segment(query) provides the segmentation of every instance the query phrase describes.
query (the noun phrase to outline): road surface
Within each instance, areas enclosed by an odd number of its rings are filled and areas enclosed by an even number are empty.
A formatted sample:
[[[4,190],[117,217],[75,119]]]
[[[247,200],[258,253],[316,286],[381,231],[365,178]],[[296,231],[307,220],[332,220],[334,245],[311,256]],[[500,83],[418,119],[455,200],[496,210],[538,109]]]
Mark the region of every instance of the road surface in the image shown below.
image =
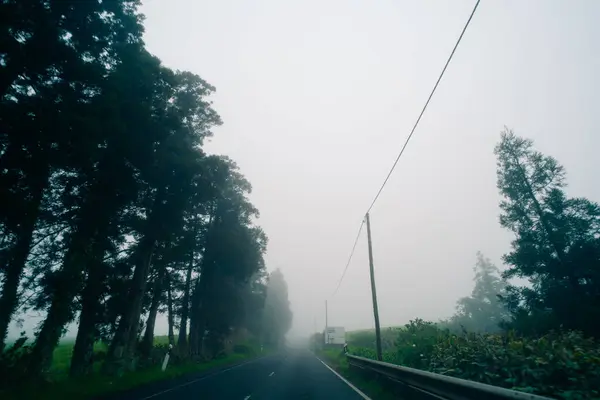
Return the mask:
[[[185,400],[189,399],[250,400],[331,400],[363,400],[368,398],[354,389],[307,350],[288,350],[282,353],[262,358],[196,378],[191,378],[186,381],[175,381],[157,388],[143,388],[127,393],[124,398],[139,400]]]

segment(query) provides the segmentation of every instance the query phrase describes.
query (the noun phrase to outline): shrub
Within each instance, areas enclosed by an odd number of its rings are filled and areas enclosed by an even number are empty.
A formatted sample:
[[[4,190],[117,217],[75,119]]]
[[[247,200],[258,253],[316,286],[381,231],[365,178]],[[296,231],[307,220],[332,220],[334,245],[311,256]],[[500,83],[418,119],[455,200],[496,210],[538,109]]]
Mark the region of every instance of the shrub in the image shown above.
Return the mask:
[[[0,353],[0,376],[2,377],[0,387],[7,387],[10,385],[16,385],[20,384],[28,379],[28,356],[30,352],[30,347],[26,345],[27,337],[22,337],[17,340],[8,348],[4,351]]]
[[[414,320],[397,331],[396,349],[383,352],[383,360],[391,363],[521,391],[564,399],[600,399],[600,346],[594,339],[585,337],[581,333],[573,331],[553,332],[540,337],[521,337],[513,333],[497,334],[478,334],[465,332],[459,335],[450,333],[447,329],[440,329],[433,324],[420,320]],[[375,349],[350,346],[350,353],[376,360]]]
[[[522,338],[513,334],[499,335],[489,335],[469,334],[460,336],[450,335],[437,343],[431,356],[430,371],[527,392],[567,399],[587,399],[599,397],[600,379],[600,347],[593,339],[584,337],[580,332],[552,332],[539,338]]]

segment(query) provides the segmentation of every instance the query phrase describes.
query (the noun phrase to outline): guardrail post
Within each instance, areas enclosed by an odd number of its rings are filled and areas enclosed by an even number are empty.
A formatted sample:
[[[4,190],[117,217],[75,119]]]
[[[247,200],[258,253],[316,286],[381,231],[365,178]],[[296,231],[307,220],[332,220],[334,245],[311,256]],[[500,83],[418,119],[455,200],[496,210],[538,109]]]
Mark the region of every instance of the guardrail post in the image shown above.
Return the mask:
[[[164,372],[166,369],[170,356],[170,354],[173,348],[173,344],[169,344],[169,347],[166,355],[162,364],[161,370]]]

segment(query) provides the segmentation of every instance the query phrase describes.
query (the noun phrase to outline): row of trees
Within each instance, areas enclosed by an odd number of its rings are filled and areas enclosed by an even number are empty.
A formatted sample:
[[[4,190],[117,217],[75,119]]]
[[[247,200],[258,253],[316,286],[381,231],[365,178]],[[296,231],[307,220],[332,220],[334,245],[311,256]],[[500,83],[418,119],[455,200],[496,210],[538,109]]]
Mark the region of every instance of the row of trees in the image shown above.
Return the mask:
[[[205,155],[201,145],[221,121],[208,99],[214,88],[195,74],[167,69],[144,48],[142,18],[138,12],[139,0],[99,1],[6,0],[0,3],[0,198],[0,259],[2,283],[0,298],[0,353],[5,346],[9,324],[31,308],[45,313],[28,356],[28,373],[39,376],[50,367],[53,352],[70,321],[79,322],[70,370],[72,376],[88,374],[92,367],[93,345],[100,338],[110,343],[103,369],[109,375],[133,367],[135,359],[151,350],[157,313],[168,315],[168,335],[181,357],[213,355],[234,327],[244,327],[259,336],[263,328],[262,312],[268,289],[263,257],[268,237],[255,223],[259,211],[247,199],[252,187],[230,158]],[[281,304],[279,336],[286,333],[291,317],[286,295],[277,299]],[[279,272],[273,282],[284,281]]]
[[[497,185],[502,196],[500,224],[515,234],[511,251],[502,258],[508,268],[500,274],[498,269],[479,253],[475,270],[475,287],[471,296],[459,300],[456,315],[448,321],[451,327],[461,326],[466,329],[487,332],[497,331],[500,327],[514,329],[523,334],[536,336],[558,328],[576,330],[590,336],[600,337],[600,255],[600,205],[585,198],[569,198],[565,192],[566,182],[565,170],[556,159],[536,151],[531,140],[519,137],[509,130],[505,130],[495,150],[498,162]],[[513,278],[526,279],[527,285],[515,285]]]

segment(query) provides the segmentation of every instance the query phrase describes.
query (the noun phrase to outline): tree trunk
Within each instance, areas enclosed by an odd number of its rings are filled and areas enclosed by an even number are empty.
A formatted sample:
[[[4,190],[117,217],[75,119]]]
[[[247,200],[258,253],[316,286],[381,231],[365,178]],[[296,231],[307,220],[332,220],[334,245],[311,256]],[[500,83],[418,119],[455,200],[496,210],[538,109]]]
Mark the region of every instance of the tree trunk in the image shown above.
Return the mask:
[[[174,333],[174,325],[173,304],[172,299],[171,280],[169,275],[167,275],[167,309],[168,331],[168,338],[169,344],[173,346],[175,344]]]
[[[70,367],[70,377],[76,377],[86,375],[92,372],[93,362],[93,347],[96,340],[96,331],[99,313],[101,312],[100,296],[102,295],[103,289],[104,275],[102,271],[102,264],[103,249],[99,246],[95,246],[94,253],[97,258],[90,265],[86,286],[83,291],[81,301],[82,307],[80,315],[78,330]]]
[[[201,346],[200,342],[202,337],[201,331],[204,324],[200,321],[202,316],[200,308],[201,304],[201,285],[201,276],[197,278],[192,296],[191,303],[190,333],[189,338],[189,355],[196,355],[200,354]]]
[[[30,357],[30,371],[34,374],[38,374],[47,370],[51,364],[53,351],[62,335],[65,325],[73,319],[73,299],[82,290],[84,274],[84,266],[88,265],[92,273],[97,266],[92,265],[102,259],[104,253],[105,237],[103,237],[108,230],[113,209],[109,207],[101,207],[97,201],[105,202],[106,194],[103,185],[98,185],[96,189],[103,195],[93,190],[83,207],[80,219],[75,229],[61,269],[55,277],[52,289],[52,300],[46,317],[39,332]],[[86,308],[85,322],[82,340],[90,334],[86,330],[93,326],[94,314],[89,308],[95,309],[96,305],[91,305],[92,301],[98,302],[97,297],[92,290],[88,295],[86,301],[90,302]],[[87,346],[80,344],[79,351],[83,354]],[[100,210],[102,216],[97,215]]]
[[[206,298],[209,286],[215,271],[205,257],[203,264],[201,276],[197,279],[192,299],[192,307],[191,314],[194,318],[190,331],[190,353],[194,358],[202,354],[204,334],[206,327],[206,312],[205,308],[209,306]]]
[[[77,377],[87,375],[92,372],[92,367],[93,347],[95,340],[96,317],[94,308],[97,308],[87,301],[83,301],[82,310],[80,315],[78,331],[71,361],[70,370],[70,377]]]
[[[202,343],[206,326],[203,309],[203,298],[206,292],[205,288],[208,283],[211,267],[210,257],[211,258],[210,244],[208,240],[208,236],[212,230],[215,220],[214,215],[215,211],[213,208],[208,222],[207,235],[202,257],[200,275],[196,280],[191,298],[190,317],[189,354],[193,357],[198,357],[202,352]]]
[[[2,288],[2,293],[0,299],[0,354],[4,348],[9,325],[18,302],[18,288],[25,265],[31,246],[35,221],[31,222],[27,221],[13,248],[6,267]]]
[[[558,259],[561,265],[565,266],[564,262],[565,256],[563,249],[559,246],[555,236],[556,236],[549,223],[545,215],[539,202],[535,196],[534,192],[528,177],[527,177],[524,169],[515,154],[513,156],[514,160],[521,175],[527,191],[533,203],[535,211],[537,213],[543,228],[546,232],[546,235],[548,240],[555,251]]]
[[[142,306],[143,298],[146,286],[146,281],[154,246],[154,241],[148,237],[143,237],[139,246],[136,256],[137,260],[133,278],[132,279],[129,295],[130,303],[126,305],[117,330],[109,348],[105,365],[105,372],[109,374],[121,374],[123,366],[130,370],[132,368],[133,354],[135,350],[132,346],[132,337],[137,339],[137,333]]]
[[[72,302],[81,285],[81,267],[87,260],[80,254],[80,250],[86,246],[80,243],[71,245],[62,268],[57,277],[56,283],[53,289],[52,301],[46,317],[39,332],[31,353],[30,362],[30,368],[29,372],[34,375],[38,375],[46,371],[50,366],[52,359],[52,353],[62,335],[64,326],[72,319]]]
[[[143,305],[143,300],[146,293],[146,289],[148,281],[148,277],[152,261],[156,241],[152,239],[152,242],[148,245],[141,260],[141,269],[140,278],[137,282],[134,278],[134,289],[133,296],[134,300],[132,310],[131,327],[129,331],[129,337],[126,346],[126,355],[130,368],[134,369],[133,361],[140,333],[140,324]]]
[[[145,231],[134,256],[136,261],[134,273],[129,292],[130,303],[126,305],[118,327],[108,351],[107,358],[103,368],[104,372],[110,375],[119,375],[123,372],[123,368],[133,369],[134,354],[144,294],[146,290],[148,274],[156,241],[155,237],[160,227],[158,221],[160,208],[164,197],[161,190],[155,199],[152,210],[146,225]]]
[[[184,292],[182,301],[182,305],[180,327],[178,339],[178,348],[179,354],[185,354],[187,346],[187,325],[189,309],[190,297],[190,292],[191,278],[193,267],[193,252],[187,271]]]
[[[539,218],[543,229],[546,233],[547,238],[555,252],[560,264],[565,271],[569,271],[567,275],[570,284],[573,290],[577,293],[580,289],[579,279],[569,269],[569,265],[565,262],[566,257],[564,248],[560,246],[555,233],[550,224],[539,202],[536,197],[530,182],[523,167],[520,163],[517,156],[513,154],[513,158],[519,171],[525,185],[527,192],[533,203],[535,211]]]
[[[15,311],[18,301],[18,289],[32,243],[35,226],[39,214],[39,210],[44,190],[48,183],[48,178],[47,174],[40,174],[41,178],[33,186],[33,195],[29,210],[22,222],[14,247],[11,249],[5,271],[0,299],[0,353],[3,351],[9,324]]]
[[[165,269],[160,267],[159,273],[154,286],[153,295],[151,304],[147,320],[146,327],[142,343],[142,352],[144,356],[148,357],[153,346],[155,323],[163,289]]]

